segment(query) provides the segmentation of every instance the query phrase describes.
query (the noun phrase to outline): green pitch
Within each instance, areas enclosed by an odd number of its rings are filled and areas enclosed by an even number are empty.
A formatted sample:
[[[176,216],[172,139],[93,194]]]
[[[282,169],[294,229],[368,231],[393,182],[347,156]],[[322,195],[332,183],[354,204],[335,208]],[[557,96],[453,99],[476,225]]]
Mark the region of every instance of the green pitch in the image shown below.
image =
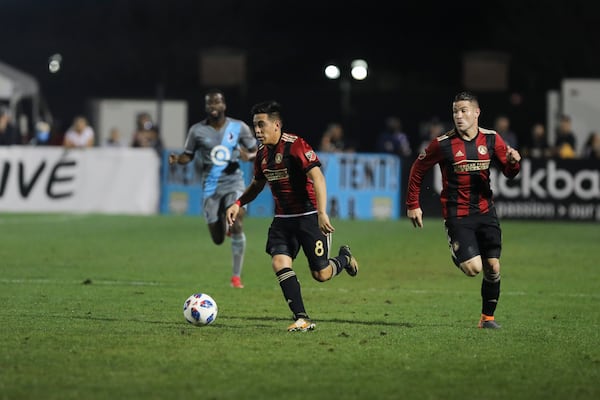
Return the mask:
[[[344,274],[322,284],[311,279],[303,256],[295,262],[307,309],[318,326],[314,332],[288,333],[285,329],[291,320],[264,248],[269,219],[246,219],[247,251],[243,277],[245,289],[230,289],[230,241],[221,246],[212,245],[203,218],[178,216],[135,217],[83,215],[0,215],[0,399],[312,399],[600,399],[600,224],[503,222],[502,293],[496,315],[503,328],[497,331],[476,329],[480,308],[480,277],[467,278],[452,265],[440,219],[425,217],[425,229],[417,230],[407,221],[334,221],[333,248],[348,242],[362,267],[355,279]],[[186,324],[182,314],[183,301],[197,290],[213,295],[220,308],[215,324],[200,328]]]

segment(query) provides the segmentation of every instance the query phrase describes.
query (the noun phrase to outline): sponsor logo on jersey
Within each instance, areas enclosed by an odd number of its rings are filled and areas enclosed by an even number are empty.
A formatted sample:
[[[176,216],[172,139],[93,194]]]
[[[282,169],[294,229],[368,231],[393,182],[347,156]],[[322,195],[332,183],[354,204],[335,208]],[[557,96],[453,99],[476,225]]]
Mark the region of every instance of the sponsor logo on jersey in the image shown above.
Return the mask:
[[[228,163],[231,158],[231,153],[229,149],[225,146],[221,145],[217,145],[211,149],[210,155],[211,161],[214,165],[218,166],[222,166]]]
[[[284,169],[279,169],[275,170],[265,169],[263,172],[265,176],[269,182],[283,180],[288,178],[289,176],[288,172],[286,168],[282,168]]]
[[[478,171],[485,170],[489,169],[490,160],[464,160],[454,164],[454,172],[463,172]]]

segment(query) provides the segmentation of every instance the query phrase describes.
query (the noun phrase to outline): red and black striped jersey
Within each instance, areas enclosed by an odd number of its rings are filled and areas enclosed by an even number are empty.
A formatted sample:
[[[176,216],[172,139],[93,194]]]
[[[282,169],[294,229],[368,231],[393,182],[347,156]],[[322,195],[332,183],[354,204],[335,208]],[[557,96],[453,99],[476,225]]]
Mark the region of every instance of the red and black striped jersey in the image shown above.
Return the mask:
[[[511,178],[517,175],[520,169],[520,163],[510,164],[507,160],[507,146],[501,136],[492,130],[480,128],[477,136],[471,140],[465,140],[453,130],[432,140],[423,152],[421,152],[413,164],[409,173],[408,190],[406,204],[408,210],[419,208],[420,187],[424,176],[435,164],[439,164],[442,177],[442,190],[440,198],[444,218],[455,217],[463,217],[471,215],[488,213],[493,206],[493,195],[490,185],[490,168],[492,164],[499,168],[505,176]]]
[[[316,198],[312,180],[307,176],[307,172],[312,168],[321,166],[320,160],[311,146],[301,137],[287,133],[283,133],[278,143],[273,146],[260,145],[257,154],[254,164],[254,175],[257,180],[267,179],[271,190],[275,205],[275,216],[295,216],[308,214],[316,212]]]

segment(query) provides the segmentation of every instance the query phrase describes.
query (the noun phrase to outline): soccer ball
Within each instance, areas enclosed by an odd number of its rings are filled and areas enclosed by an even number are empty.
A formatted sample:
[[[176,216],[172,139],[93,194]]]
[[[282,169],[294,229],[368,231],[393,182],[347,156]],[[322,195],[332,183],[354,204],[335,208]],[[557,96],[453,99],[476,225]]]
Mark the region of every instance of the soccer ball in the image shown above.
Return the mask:
[[[213,298],[207,294],[203,293],[197,293],[192,295],[184,302],[183,309],[183,314],[187,322],[196,326],[204,326],[212,324],[215,320],[218,312],[217,304]]]

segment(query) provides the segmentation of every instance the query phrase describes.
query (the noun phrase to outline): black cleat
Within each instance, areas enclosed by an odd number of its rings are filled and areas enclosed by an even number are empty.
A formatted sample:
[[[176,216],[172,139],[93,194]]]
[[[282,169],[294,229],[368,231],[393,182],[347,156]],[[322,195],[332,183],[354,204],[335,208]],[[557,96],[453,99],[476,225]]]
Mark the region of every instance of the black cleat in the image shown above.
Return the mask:
[[[345,256],[347,259],[347,263],[345,267],[344,267],[346,271],[349,275],[353,277],[357,275],[358,271],[358,263],[356,259],[352,256],[349,246],[345,245],[342,245],[339,250],[339,256]]]

